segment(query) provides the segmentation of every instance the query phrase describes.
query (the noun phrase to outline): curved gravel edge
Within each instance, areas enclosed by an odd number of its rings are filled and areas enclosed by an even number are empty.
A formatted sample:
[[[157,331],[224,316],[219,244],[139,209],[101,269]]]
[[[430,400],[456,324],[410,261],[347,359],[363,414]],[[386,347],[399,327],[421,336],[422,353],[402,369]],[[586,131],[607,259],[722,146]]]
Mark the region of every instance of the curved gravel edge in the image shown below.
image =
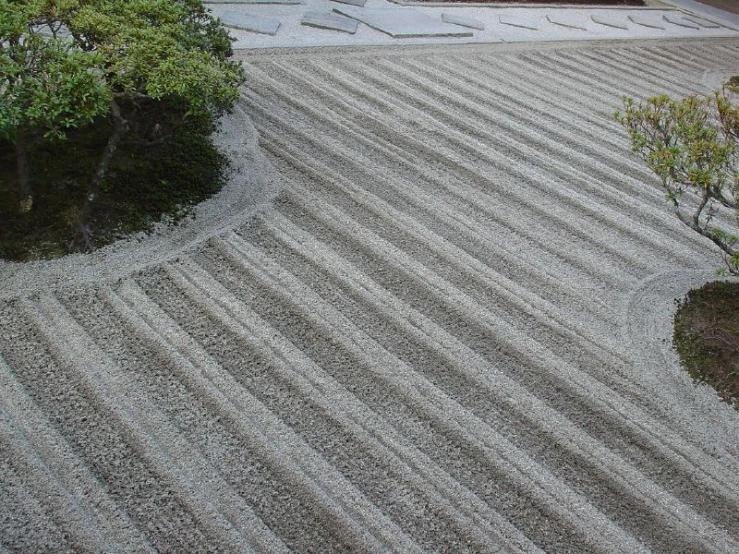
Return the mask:
[[[644,280],[628,297],[626,311],[628,337],[632,345],[634,371],[638,371],[643,385],[649,388],[654,397],[654,404],[658,406],[696,442],[724,463],[735,465],[739,451],[739,437],[736,433],[736,414],[734,409],[724,403],[716,402],[716,392],[708,384],[696,385],[682,367],[672,341],[673,321],[677,306],[676,301],[684,298],[690,290],[698,288],[711,281],[732,279],[718,276],[715,271],[691,271],[679,270],[656,274]]]
[[[193,216],[174,226],[161,224],[150,234],[142,233],[112,244],[90,254],[73,254],[54,260],[20,263],[0,260],[0,298],[11,298],[26,295],[42,288],[53,288],[116,280],[142,269],[176,257],[181,251],[227,229],[235,227],[267,206],[279,191],[279,180],[259,148],[258,135],[246,112],[237,104],[232,113],[222,118],[218,130],[213,137],[215,145],[229,158],[230,165],[227,183],[219,193],[195,207]]]

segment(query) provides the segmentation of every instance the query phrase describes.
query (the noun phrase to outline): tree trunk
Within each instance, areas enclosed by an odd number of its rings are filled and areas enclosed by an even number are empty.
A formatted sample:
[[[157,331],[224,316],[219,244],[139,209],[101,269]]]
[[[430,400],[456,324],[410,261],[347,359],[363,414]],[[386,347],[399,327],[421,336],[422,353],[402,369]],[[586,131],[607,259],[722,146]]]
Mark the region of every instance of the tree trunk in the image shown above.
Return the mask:
[[[114,118],[114,127],[88,187],[85,203],[81,215],[81,224],[83,234],[88,246],[91,246],[90,235],[88,225],[88,221],[95,202],[99,194],[101,184],[106,176],[113,158],[121,140],[127,131],[129,126],[127,120],[123,118],[119,105],[118,105],[114,98],[111,102],[111,112]]]
[[[27,129],[21,128],[18,132],[16,143],[16,164],[18,184],[19,199],[18,208],[19,213],[24,214],[28,213],[32,209],[33,201],[33,192],[31,183],[30,172],[28,161],[28,148],[29,138]]]

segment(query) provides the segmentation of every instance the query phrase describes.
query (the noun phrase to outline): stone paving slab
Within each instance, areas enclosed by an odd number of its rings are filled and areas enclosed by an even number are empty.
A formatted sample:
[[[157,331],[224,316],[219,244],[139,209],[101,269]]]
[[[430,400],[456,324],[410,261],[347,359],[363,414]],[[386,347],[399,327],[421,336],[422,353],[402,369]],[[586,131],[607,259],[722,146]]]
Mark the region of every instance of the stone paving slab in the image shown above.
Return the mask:
[[[333,11],[364,23],[373,28],[396,38],[429,37],[469,37],[473,36],[471,31],[460,30],[459,26],[447,23],[411,9],[393,8],[375,8],[335,7]]]
[[[630,14],[628,17],[632,22],[638,25],[645,27],[663,30],[666,28],[663,21],[658,20],[653,17],[646,16],[639,14]]]
[[[499,19],[500,23],[511,26],[532,30],[539,30],[540,26],[540,22],[539,18],[508,15],[500,14]]]
[[[683,27],[688,28],[699,30],[701,27],[696,23],[688,20],[680,15],[669,14],[665,14],[663,17],[665,21],[669,22],[669,23]]]
[[[545,17],[550,23],[561,26],[573,29],[579,29],[577,30],[587,31],[587,29],[581,22],[581,20],[561,13],[556,13],[554,14],[549,14]]]
[[[598,24],[610,27],[624,30],[628,30],[629,28],[626,21],[626,18],[622,17],[617,17],[599,14],[591,14],[591,20]]]
[[[280,27],[280,21],[276,18],[252,15],[239,12],[227,11],[220,14],[220,19],[225,26],[231,27],[251,32],[270,35],[275,35]]]
[[[722,25],[735,30],[739,30],[739,13],[731,13],[707,4],[700,3],[694,0],[661,0],[662,2],[702,16],[707,16],[722,23]]]
[[[306,12],[301,21],[302,25],[339,31],[354,34],[359,26],[357,21],[339,15],[317,12]]]
[[[442,13],[441,17],[442,21],[452,24],[470,28],[478,30],[484,30],[485,26],[484,23],[476,19],[449,13]]]
[[[366,3],[367,0],[331,0],[334,2],[356,6],[360,7],[364,7]]]
[[[521,42],[547,40],[618,39],[626,38],[647,39],[738,36],[729,23],[712,15],[671,9],[614,9],[498,8],[465,6],[449,3],[409,7],[392,4],[385,0],[333,0],[301,0],[301,5],[229,5],[225,3],[209,4],[215,15],[227,10],[247,12],[251,15],[276,18],[281,22],[278,34],[272,36],[234,29],[235,49],[325,46],[373,45],[412,44],[494,42]],[[334,7],[348,7],[362,9],[344,2],[362,3],[366,1],[367,8],[391,10],[396,18],[402,16],[404,11],[411,10],[434,20],[434,25],[448,25],[458,33],[452,34],[448,27],[443,33],[387,33],[367,25],[358,25],[356,33],[338,32],[332,29],[300,24],[306,12],[330,13]],[[693,17],[703,18],[706,26],[699,30],[670,23],[662,18],[667,12],[701,25]],[[482,24],[483,29],[468,27],[442,20],[442,15],[473,19]],[[552,21],[576,24],[569,27],[552,23],[546,19],[546,15],[552,16]],[[572,21],[559,20],[558,15],[568,16]],[[629,19],[629,15],[646,25],[640,25]],[[459,31],[470,32],[465,36],[459,36]]]
[[[685,15],[683,18],[695,23],[704,28],[715,29],[721,28],[721,25],[714,22],[697,16],[691,15]]]

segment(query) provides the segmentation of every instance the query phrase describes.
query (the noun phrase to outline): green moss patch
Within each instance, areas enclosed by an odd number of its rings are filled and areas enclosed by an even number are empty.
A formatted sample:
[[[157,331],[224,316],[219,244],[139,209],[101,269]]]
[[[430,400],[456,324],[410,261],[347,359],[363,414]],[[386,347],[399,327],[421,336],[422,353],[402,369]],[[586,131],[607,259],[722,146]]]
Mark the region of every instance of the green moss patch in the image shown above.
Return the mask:
[[[673,341],[682,364],[695,381],[711,385],[718,393],[721,399],[739,409],[739,283],[731,282],[712,282],[699,289],[690,291],[684,300],[679,302],[675,320]]]

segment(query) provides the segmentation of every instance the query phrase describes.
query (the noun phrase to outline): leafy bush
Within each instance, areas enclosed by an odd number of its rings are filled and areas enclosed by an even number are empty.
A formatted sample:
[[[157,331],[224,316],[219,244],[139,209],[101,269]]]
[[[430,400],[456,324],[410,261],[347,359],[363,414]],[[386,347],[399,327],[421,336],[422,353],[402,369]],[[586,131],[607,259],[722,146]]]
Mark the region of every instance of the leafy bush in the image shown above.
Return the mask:
[[[142,116],[151,101],[161,101],[178,108],[182,120],[189,117],[203,117],[210,121],[221,112],[229,109],[238,96],[238,86],[245,80],[242,66],[230,60],[231,38],[218,22],[209,16],[200,0],[0,0],[0,138],[14,145],[17,170],[18,207],[21,213],[31,212],[34,202],[29,154],[53,139],[65,140],[70,130],[96,123],[98,129],[107,128],[109,134],[89,175],[84,201],[76,216],[77,229],[91,247],[90,217],[119,146],[131,129],[147,125]],[[169,136],[152,128],[153,133],[131,133],[132,137],[163,142],[174,136],[177,125],[172,125]],[[112,122],[107,127],[98,123],[102,115]]]
[[[733,274],[739,274],[739,238],[729,226],[716,224],[722,210],[734,210],[733,219],[737,223],[739,190],[739,77],[734,77],[711,96],[703,97],[695,95],[676,100],[666,95],[655,96],[638,103],[628,96],[623,99],[624,109],[615,113],[615,117],[629,132],[633,149],[659,177],[675,214],[683,224],[714,242],[722,251],[727,270]]]

